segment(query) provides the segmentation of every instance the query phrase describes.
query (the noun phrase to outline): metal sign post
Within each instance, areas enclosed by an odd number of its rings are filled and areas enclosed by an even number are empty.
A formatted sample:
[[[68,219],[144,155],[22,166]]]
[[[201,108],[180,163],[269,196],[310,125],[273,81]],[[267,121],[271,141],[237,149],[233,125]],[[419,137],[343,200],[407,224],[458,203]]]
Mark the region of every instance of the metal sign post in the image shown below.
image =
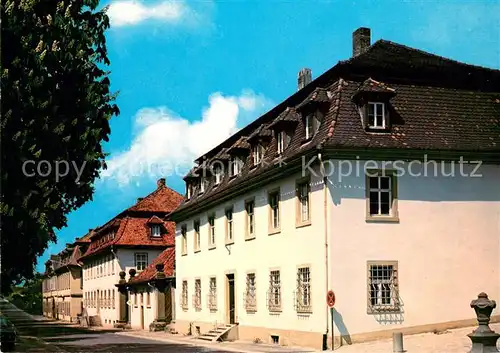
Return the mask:
[[[332,337],[331,343],[332,349],[333,352],[334,348],[334,307],[336,299],[335,296],[334,292],[331,290],[329,290],[327,294],[327,305],[329,306],[330,310],[331,317]]]

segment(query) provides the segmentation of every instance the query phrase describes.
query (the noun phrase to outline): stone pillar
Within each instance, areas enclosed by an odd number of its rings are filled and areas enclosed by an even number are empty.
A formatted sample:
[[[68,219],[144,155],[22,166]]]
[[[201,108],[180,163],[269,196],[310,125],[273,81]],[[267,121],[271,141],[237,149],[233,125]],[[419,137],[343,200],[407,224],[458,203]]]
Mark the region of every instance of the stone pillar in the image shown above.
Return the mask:
[[[118,320],[114,326],[118,328],[124,328],[128,325],[127,313],[128,309],[126,301],[127,301],[127,290],[126,285],[127,281],[125,279],[126,274],[123,270],[119,273],[120,279],[117,286],[118,288]]]
[[[483,292],[478,295],[478,298],[472,301],[470,305],[475,311],[478,322],[478,328],[468,335],[472,342],[472,348],[470,353],[495,353],[499,352],[497,348],[497,341],[500,336],[500,334],[494,332],[489,326],[492,311],[496,306],[496,302],[493,300],[489,300],[486,293]]]

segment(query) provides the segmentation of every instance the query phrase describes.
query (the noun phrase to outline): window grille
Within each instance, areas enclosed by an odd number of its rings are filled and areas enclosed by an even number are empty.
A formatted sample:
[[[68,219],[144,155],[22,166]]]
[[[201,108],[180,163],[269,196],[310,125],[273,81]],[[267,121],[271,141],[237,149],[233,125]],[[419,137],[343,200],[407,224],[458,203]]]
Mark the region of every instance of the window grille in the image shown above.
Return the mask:
[[[209,292],[207,300],[209,310],[214,311],[218,310],[217,309],[217,292],[216,277],[211,277],[209,283]]]
[[[370,264],[368,267],[368,312],[372,313],[398,311],[400,310],[400,306],[398,290],[397,265],[395,264]]]
[[[270,272],[269,279],[268,303],[268,311],[281,311],[281,289],[280,270],[274,270]]]
[[[295,310],[298,312],[312,312],[311,297],[311,284],[310,267],[303,267],[298,269],[297,274],[297,287],[295,293]]]
[[[183,281],[182,284],[181,301],[181,305],[183,309],[187,309],[188,307],[188,285],[187,281]]]
[[[193,306],[194,306],[196,310],[201,310],[201,281],[200,279],[196,279],[195,282],[195,292],[193,296]]]
[[[244,293],[244,300],[245,308],[247,312],[254,312],[257,310],[256,291],[256,280],[255,273],[248,273],[246,277],[246,289]]]

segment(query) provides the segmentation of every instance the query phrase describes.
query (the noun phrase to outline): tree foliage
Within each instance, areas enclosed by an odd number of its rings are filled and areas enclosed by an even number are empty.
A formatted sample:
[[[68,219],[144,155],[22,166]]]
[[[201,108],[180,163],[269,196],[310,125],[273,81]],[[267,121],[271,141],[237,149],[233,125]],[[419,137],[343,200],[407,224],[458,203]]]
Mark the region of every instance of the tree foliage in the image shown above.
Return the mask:
[[[93,184],[101,168],[105,166],[105,156],[101,143],[108,140],[110,132],[109,119],[120,112],[114,103],[115,95],[110,92],[109,72],[105,71],[109,64],[104,33],[109,27],[109,19],[104,10],[97,10],[98,0],[3,0],[1,5],[2,27],[2,57],[1,80],[2,107],[1,126],[2,131],[1,182],[2,199],[0,205],[0,214],[2,218],[1,231],[2,292],[8,292],[11,285],[33,276],[36,258],[42,254],[50,241],[56,241],[54,229],[60,229],[66,225],[66,215],[92,199]],[[54,169],[57,161],[67,161],[70,167],[67,175],[57,180]],[[78,172],[83,166],[82,173],[78,179]]]
[[[12,288],[12,292],[8,298],[10,302],[18,308],[28,313],[35,315],[43,315],[43,299],[42,290],[43,276],[37,272],[31,279],[27,280],[20,286],[16,286]]]

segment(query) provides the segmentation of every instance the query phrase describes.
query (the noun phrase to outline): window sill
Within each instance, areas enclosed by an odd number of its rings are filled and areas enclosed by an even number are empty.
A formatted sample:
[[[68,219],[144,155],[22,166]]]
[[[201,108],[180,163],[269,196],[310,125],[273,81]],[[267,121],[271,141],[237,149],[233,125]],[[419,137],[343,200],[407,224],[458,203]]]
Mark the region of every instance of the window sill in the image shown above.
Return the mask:
[[[187,252],[184,252],[180,255],[183,256],[187,256]]]
[[[226,240],[225,245],[233,245],[234,243],[234,239],[230,239],[232,240]]]
[[[250,236],[245,236],[245,241],[248,241],[256,239],[256,236],[254,235]]]
[[[390,313],[394,314],[401,313],[401,309],[396,307],[386,307],[380,306],[382,307],[376,307],[368,308],[367,310],[367,314],[370,315],[378,315],[383,314]]]
[[[201,252],[201,249],[197,248],[198,249],[194,249],[194,253],[198,253]]]
[[[300,228],[304,227],[311,226],[311,224],[312,224],[310,220],[309,221],[297,222],[296,224],[296,228]]]
[[[306,139],[301,140],[301,145],[304,145],[312,141],[312,140],[314,136],[311,137]]]
[[[395,216],[366,216],[366,222],[373,223],[399,223],[399,217]]]
[[[209,246],[208,250],[212,250],[216,249],[216,245],[213,245]]]
[[[273,235],[277,234],[281,232],[280,228],[275,228],[277,229],[270,229],[269,228],[268,235]]]
[[[281,308],[278,308],[274,309],[269,309],[269,313],[272,314],[278,314],[282,313],[282,309]]]

